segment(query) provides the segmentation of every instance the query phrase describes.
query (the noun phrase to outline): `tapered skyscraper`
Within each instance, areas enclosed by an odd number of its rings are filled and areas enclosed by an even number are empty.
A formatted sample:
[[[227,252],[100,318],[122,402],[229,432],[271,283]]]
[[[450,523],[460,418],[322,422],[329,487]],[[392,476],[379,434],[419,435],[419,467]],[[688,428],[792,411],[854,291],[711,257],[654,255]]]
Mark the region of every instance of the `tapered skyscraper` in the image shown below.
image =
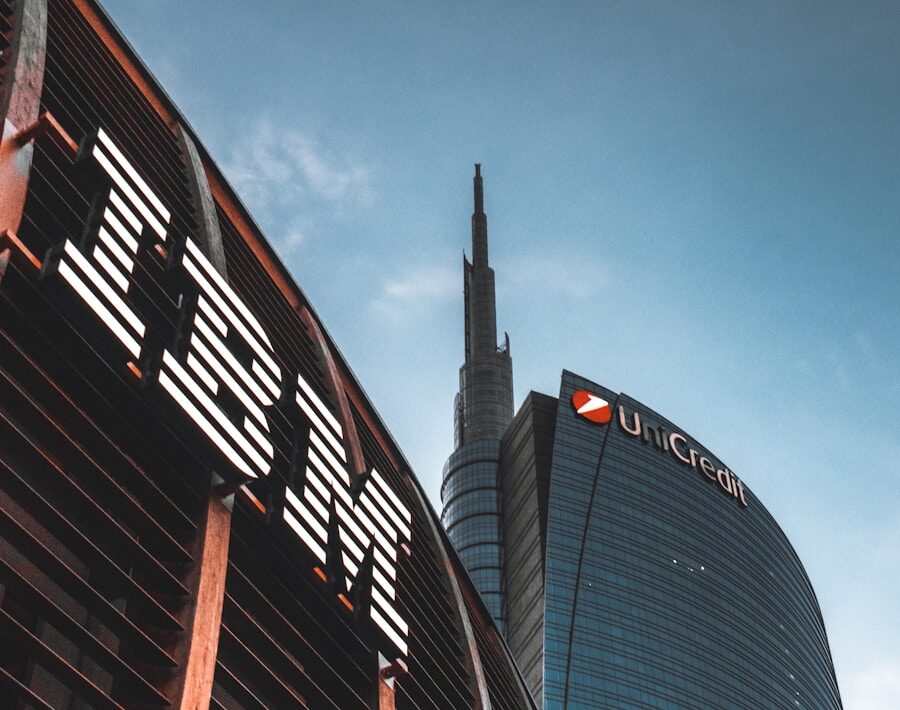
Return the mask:
[[[684,430],[637,400],[564,370],[557,397],[530,392],[513,419],[508,339],[497,349],[493,272],[488,265],[487,230],[480,171],[476,165],[472,263],[465,259],[466,362],[461,369],[456,411],[456,449],[444,467],[442,518],[450,538],[496,620],[538,706],[545,710],[627,708],[807,708],[841,710],[841,701],[821,614],[811,584],[798,557],[778,525],[741,477]],[[585,325],[596,329],[598,341],[611,337],[609,327]],[[727,417],[727,407],[710,412]]]
[[[494,271],[489,267],[488,252],[487,218],[484,210],[483,187],[480,165],[476,163],[474,182],[474,211],[472,217],[472,262],[463,256],[465,310],[465,361],[460,370],[460,386],[455,402],[455,450],[445,465],[442,489],[443,521],[450,537],[493,615],[502,626],[504,614],[501,574],[498,474],[500,439],[513,417],[512,365],[507,334],[498,348],[497,339]]]
[[[474,211],[472,217],[472,263],[464,255],[465,333],[465,362],[460,371],[460,388],[456,403],[456,448],[481,439],[500,439],[513,415],[512,368],[508,335],[504,333],[504,343],[497,347],[497,337],[494,271],[489,265],[488,252],[487,218],[483,207],[483,180],[480,173],[480,165],[476,163],[474,182]]]

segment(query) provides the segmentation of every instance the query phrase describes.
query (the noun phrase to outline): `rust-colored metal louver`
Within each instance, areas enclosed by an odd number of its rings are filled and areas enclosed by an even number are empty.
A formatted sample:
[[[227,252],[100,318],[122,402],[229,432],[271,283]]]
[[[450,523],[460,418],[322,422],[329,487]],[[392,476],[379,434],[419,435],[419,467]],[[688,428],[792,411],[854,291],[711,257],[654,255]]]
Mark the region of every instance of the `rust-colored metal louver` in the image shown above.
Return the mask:
[[[172,708],[204,686],[214,708],[436,709],[486,707],[487,692],[496,707],[529,707],[514,666],[483,606],[459,603],[458,586],[474,593],[457,562],[453,572],[434,515],[398,449],[306,301],[177,111],[92,0],[0,0],[0,98],[17,91],[15,135],[0,142],[0,307],[0,708]],[[102,251],[129,266],[122,292],[141,319],[144,343],[171,345],[184,325],[181,273],[173,267],[189,240],[203,246],[214,231],[225,258],[218,271],[270,339],[283,396],[265,412],[272,471],[244,487],[198,427],[158,391],[156,360],[123,356],[122,344],[59,276],[60,247],[69,242],[86,252],[108,205],[89,148],[103,129],[132,170],[120,184],[146,187],[170,214],[162,244],[138,229],[133,255]],[[394,609],[407,651],[387,658],[389,644],[366,613],[373,603],[362,572],[351,590],[330,565],[341,556],[329,548],[328,565],[315,558],[281,516],[288,495],[302,496],[306,472],[296,461],[311,427],[294,401],[300,377],[317,403],[344,421],[352,450],[347,470],[355,497],[375,469],[397,507],[409,513],[410,539],[398,545]],[[29,24],[30,63],[14,62],[19,17]],[[488,691],[474,673],[472,627],[493,681]],[[217,569],[209,569],[210,531],[219,531]],[[208,686],[185,676],[198,664],[208,673]],[[31,75],[11,83],[11,67],[33,68]],[[202,617],[219,636],[203,635]]]

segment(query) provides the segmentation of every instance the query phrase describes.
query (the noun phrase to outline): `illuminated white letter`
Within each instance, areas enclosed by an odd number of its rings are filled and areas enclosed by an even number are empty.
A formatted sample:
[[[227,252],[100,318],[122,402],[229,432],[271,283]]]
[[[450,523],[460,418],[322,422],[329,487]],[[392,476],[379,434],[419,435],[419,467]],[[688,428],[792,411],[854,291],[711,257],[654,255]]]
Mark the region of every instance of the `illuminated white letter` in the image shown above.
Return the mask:
[[[88,146],[88,154],[107,176],[110,184],[108,193],[97,196],[93,207],[100,212],[96,232],[87,233],[80,247],[68,238],[59,252],[58,273],[75,291],[136,360],[140,358],[146,327],[126,299],[142,230],[146,224],[155,232],[160,240],[165,240],[170,214],[120,150],[101,127]]]
[[[309,445],[304,489],[300,495],[288,489],[286,499],[288,504],[283,513],[284,519],[322,563],[326,564],[330,513],[333,504],[337,519],[343,565],[347,575],[347,590],[356,580],[366,552],[372,546],[374,553],[370,612],[371,620],[393,643],[404,656],[407,652],[408,624],[395,610],[398,549],[410,540],[412,515],[409,509],[394,492],[381,473],[373,469],[367,476],[363,489],[355,498],[351,493],[351,477],[347,469],[347,458],[343,440],[343,429],[326,405],[302,376],[298,376],[297,403],[310,422]]]
[[[269,434],[269,425],[263,410],[273,404],[280,395],[281,370],[275,362],[272,346],[256,317],[210,262],[193,240],[187,239],[181,263],[197,290],[197,303],[182,296],[182,341],[179,345],[180,357],[168,350],[164,352],[159,381],[216,446],[237,469],[251,479],[269,474],[274,453]],[[222,405],[225,398],[236,403],[238,422],[234,422]],[[249,357],[243,358],[228,345],[236,342]]]

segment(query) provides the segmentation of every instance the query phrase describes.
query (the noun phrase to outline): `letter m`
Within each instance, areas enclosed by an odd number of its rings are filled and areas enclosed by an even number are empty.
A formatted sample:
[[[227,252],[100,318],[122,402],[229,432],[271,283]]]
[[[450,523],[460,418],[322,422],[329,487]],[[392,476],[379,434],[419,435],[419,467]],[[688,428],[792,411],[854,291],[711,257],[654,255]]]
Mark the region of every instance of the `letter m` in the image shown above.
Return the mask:
[[[301,494],[287,489],[283,519],[338,581],[336,590],[349,606],[353,606],[347,595],[356,599],[359,613],[365,613],[404,657],[407,653],[408,624],[396,611],[396,591],[398,552],[411,538],[411,513],[380,472],[373,469],[354,483],[348,470],[341,425],[318,395],[302,377],[298,376],[297,403],[309,420],[310,426],[306,463]]]

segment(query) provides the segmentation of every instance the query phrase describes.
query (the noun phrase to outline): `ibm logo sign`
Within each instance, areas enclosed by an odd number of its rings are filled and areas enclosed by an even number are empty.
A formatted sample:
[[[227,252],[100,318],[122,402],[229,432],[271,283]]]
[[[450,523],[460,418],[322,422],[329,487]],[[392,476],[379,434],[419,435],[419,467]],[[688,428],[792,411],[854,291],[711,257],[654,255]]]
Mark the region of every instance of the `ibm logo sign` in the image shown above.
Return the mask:
[[[81,147],[80,160],[92,162],[107,185],[95,198],[92,221],[78,244],[68,238],[44,263],[45,274],[55,272],[71,287],[133,359],[128,365],[139,375],[137,364],[155,358],[157,384],[247,481],[269,475],[275,455],[266,410],[281,400],[287,379],[276,362],[272,344],[258,320],[191,238],[176,246],[168,236],[171,213],[102,128]],[[378,470],[369,471],[360,485],[353,486],[341,423],[300,374],[296,375],[294,400],[309,428],[300,486],[286,490],[282,517],[288,528],[323,566],[334,565],[335,527],[347,593],[358,583],[370,594],[369,617],[404,657],[407,653],[408,625],[396,610],[398,550],[410,541],[412,514]],[[148,326],[129,298],[136,261],[142,249],[170,259],[170,268],[182,270],[184,291],[176,296],[179,309],[177,336],[159,352],[148,353]]]

